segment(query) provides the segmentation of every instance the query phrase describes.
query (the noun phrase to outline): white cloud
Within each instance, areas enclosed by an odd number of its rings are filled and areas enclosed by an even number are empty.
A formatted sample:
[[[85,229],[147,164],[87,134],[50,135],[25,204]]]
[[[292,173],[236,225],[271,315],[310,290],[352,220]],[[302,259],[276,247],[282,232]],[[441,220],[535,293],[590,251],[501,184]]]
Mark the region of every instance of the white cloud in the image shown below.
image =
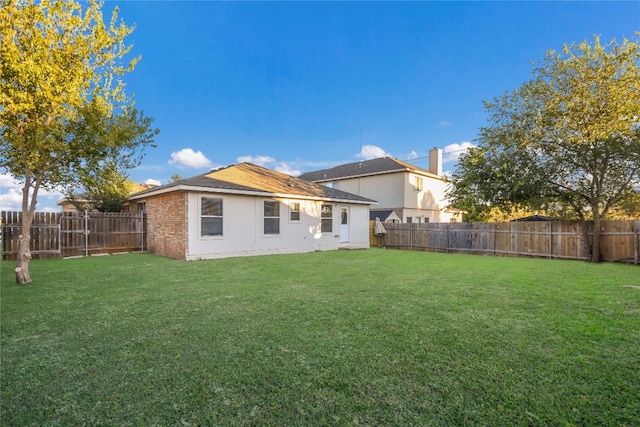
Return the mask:
[[[21,193],[14,188],[9,188],[7,192],[5,193],[6,188],[3,185],[2,192],[0,195],[0,210],[15,211],[21,210],[22,197]]]
[[[443,127],[447,127],[452,125],[452,122],[444,120],[442,120],[438,122],[438,126]]]
[[[301,170],[293,167],[289,165],[284,162],[280,162],[275,168],[276,171],[287,174],[293,176],[297,176],[301,174],[302,172]]]
[[[148,184],[158,186],[162,185],[160,180],[152,179],[150,178],[145,181],[145,184]]]
[[[410,160],[417,159],[419,157],[418,153],[414,150],[413,150],[408,154],[407,159]]]
[[[457,161],[460,156],[470,148],[477,147],[470,142],[463,142],[459,144],[455,143],[445,146],[443,153],[443,163]]]
[[[235,160],[240,163],[246,162],[254,164],[260,166],[265,166],[268,164],[274,163],[277,161],[273,157],[260,155],[255,156],[240,156]]]
[[[0,188],[3,189],[11,187],[17,187],[21,184],[11,175],[6,173],[2,173],[1,175],[0,173]]]
[[[391,154],[386,152],[381,148],[377,146],[373,145],[363,145],[360,152],[356,157],[366,160],[370,160],[373,159],[387,156],[391,156]]]
[[[214,164],[200,151],[195,152],[192,148],[184,148],[184,149],[177,151],[171,153],[171,160],[169,160],[169,164],[177,163],[177,164],[186,166],[198,169],[205,168],[211,168]]]
[[[0,175],[0,210],[19,211],[22,209],[22,183],[11,175],[6,173]],[[62,197],[62,191],[59,189],[48,189],[40,188],[38,195],[38,203],[36,209],[38,211],[50,212],[51,211],[59,211],[60,209],[56,204],[60,197]]]

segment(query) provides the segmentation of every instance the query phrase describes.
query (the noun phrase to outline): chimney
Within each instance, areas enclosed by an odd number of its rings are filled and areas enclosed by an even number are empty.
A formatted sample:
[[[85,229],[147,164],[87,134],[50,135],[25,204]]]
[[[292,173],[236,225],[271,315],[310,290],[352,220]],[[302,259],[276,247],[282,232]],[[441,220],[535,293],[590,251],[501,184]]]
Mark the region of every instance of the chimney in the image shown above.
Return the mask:
[[[442,174],[442,150],[436,147],[429,151],[429,171],[434,174],[441,176]]]

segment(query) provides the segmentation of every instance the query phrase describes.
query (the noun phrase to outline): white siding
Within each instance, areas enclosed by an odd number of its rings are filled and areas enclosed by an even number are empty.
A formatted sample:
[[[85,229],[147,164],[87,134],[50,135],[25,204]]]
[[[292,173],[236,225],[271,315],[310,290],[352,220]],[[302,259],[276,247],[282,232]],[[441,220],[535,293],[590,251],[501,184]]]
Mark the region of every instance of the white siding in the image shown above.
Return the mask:
[[[376,175],[359,178],[351,178],[339,180],[340,190],[365,197],[378,202],[374,208],[377,209],[386,207],[393,208],[402,207],[406,204],[404,199],[405,195],[401,190],[404,185],[404,173],[391,173],[389,174]]]
[[[406,172],[398,172],[355,178],[339,179],[339,189],[374,200],[378,202],[372,209],[397,208],[403,208],[402,222],[406,222],[407,217],[411,217],[415,223],[415,217],[420,217],[422,223],[426,217],[431,222],[447,222],[458,216],[454,213],[446,211],[446,195],[447,184],[444,180],[435,178],[433,176],[417,174]],[[415,191],[416,177],[421,177],[423,181],[422,191]]]
[[[280,201],[280,235],[263,235],[263,201],[273,199],[262,197],[235,195],[215,195],[223,199],[223,235],[214,237],[201,237],[200,229],[199,201],[201,197],[213,197],[209,193],[190,193],[188,199],[188,242],[187,259],[204,259],[266,254],[310,252],[318,250],[334,250],[343,246],[369,248],[368,223],[369,205],[342,204],[350,207],[351,216],[349,242],[341,245],[339,237],[340,225],[340,204],[333,203],[333,229],[331,233],[320,233],[320,201],[294,200],[300,203],[300,221],[290,221],[289,211],[290,200],[274,199]]]

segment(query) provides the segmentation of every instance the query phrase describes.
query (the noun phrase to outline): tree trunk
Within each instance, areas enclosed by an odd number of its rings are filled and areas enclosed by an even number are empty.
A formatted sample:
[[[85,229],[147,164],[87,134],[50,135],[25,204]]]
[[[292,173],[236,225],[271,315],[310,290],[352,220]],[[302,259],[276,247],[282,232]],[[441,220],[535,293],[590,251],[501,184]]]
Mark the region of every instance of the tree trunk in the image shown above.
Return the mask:
[[[30,250],[30,231],[32,220],[32,216],[28,214],[23,213],[22,222],[22,233],[18,238],[18,250],[16,267],[15,271],[16,277],[16,282],[21,285],[26,285],[32,282],[30,277],[29,268],[29,263],[32,256]]]
[[[599,218],[594,220],[593,225],[593,239],[592,246],[591,263],[599,263],[601,260],[600,247],[601,225],[601,221]]]
[[[580,219],[582,234],[583,238],[582,239],[583,244],[582,245],[583,249],[583,253],[585,254],[588,261],[591,261],[592,257],[592,246],[590,242],[589,235],[589,224],[591,223],[583,218]]]

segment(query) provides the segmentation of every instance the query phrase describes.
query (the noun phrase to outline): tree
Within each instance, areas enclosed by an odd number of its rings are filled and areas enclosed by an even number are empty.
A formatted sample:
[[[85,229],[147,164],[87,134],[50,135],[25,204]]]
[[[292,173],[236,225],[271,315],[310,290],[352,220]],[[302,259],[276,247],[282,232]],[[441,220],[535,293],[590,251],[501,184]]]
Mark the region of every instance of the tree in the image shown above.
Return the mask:
[[[136,148],[151,143],[158,130],[151,128],[152,119],[144,116],[142,112],[138,113],[136,109],[132,108],[126,113],[108,118],[100,115],[92,117],[88,114],[84,114],[84,119],[74,124],[74,132],[79,135],[90,135],[93,140],[84,143],[102,151],[98,154],[78,162],[74,165],[74,176],[78,179],[68,186],[67,199],[79,209],[84,209],[83,205],[87,203],[94,209],[103,212],[117,212],[121,211],[130,194],[133,184],[129,179],[126,171],[136,166],[142,160]],[[74,195],[77,189],[82,189],[84,193],[82,202]]]
[[[105,165],[103,169],[82,178],[82,186],[85,192],[78,194],[75,189],[70,188],[66,197],[69,202],[79,211],[86,209],[96,210],[102,212],[121,212],[134,184],[125,175],[119,172],[113,162]]]
[[[23,181],[22,224],[15,279],[21,284],[31,283],[28,267],[30,258],[30,230],[40,188],[67,186],[88,170],[94,169],[107,159],[135,163],[135,153],[152,142],[153,131],[127,128],[126,122],[139,115],[133,108],[133,99],[126,95],[122,75],[133,70],[139,56],[125,64],[125,58],[132,48],[124,44],[124,39],[134,30],[118,20],[118,9],[114,10],[109,23],[105,24],[101,13],[102,4],[94,0],[84,3],[84,11],[76,1],[58,0],[0,0],[0,135],[2,143],[0,150],[0,167]],[[106,122],[120,124],[118,132],[110,128],[106,132],[118,138],[104,138],[105,129],[100,126]]]
[[[593,238],[589,249],[593,263],[600,260],[600,223],[613,208],[622,206],[636,195],[634,188],[640,181],[640,47],[638,41],[623,40],[620,45],[614,40],[602,46],[597,35],[592,43],[566,44],[561,52],[550,51],[533,71],[533,78],[521,87],[485,103],[489,118],[489,125],[480,129],[478,146],[462,156],[452,178],[449,193],[453,206],[469,211],[471,215],[481,217],[488,209],[496,207],[508,211],[515,208],[558,210],[571,210],[582,223],[587,234],[587,220],[593,224]]]

